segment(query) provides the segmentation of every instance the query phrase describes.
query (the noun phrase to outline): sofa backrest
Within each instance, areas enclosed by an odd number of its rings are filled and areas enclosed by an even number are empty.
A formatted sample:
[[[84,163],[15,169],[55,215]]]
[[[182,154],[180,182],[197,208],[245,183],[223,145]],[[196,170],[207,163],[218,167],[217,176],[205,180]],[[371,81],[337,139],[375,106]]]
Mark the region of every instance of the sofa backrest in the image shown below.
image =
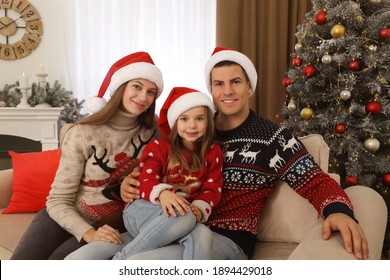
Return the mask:
[[[312,205],[305,199],[296,193],[284,182],[279,182],[276,188],[269,198],[262,214],[258,230],[258,241],[285,242],[300,242],[304,237],[307,232],[318,220],[318,214]],[[314,158],[324,172],[328,172],[329,148],[321,135],[315,134],[311,134],[300,138],[308,151]]]

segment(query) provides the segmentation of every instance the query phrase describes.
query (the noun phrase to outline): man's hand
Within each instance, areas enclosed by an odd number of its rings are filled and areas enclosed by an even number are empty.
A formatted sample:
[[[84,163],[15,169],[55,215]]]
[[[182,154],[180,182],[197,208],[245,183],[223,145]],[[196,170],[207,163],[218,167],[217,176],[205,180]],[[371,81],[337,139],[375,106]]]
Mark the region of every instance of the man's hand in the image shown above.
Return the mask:
[[[183,217],[189,210],[189,206],[188,208],[189,203],[188,201],[179,195],[171,191],[167,190],[163,190],[160,194],[159,196],[159,200],[165,216],[168,217],[171,215],[174,217],[177,217],[177,212],[176,214],[175,208]]]
[[[83,236],[83,239],[88,243],[94,242],[97,241],[101,241],[108,242],[116,244],[122,244],[123,241],[119,231],[106,224],[106,225],[103,226],[98,228],[97,230],[93,229],[88,230]]]
[[[141,173],[137,171],[133,171],[132,173],[125,177],[121,184],[120,189],[120,195],[124,202],[129,203],[134,202],[134,200],[139,198],[139,191],[136,187],[140,185],[139,181],[134,178],[137,178],[140,174]]]
[[[369,250],[368,249],[368,242],[361,228],[352,218],[345,214],[341,213],[335,213],[328,216],[323,223],[322,231],[324,240],[328,240],[331,236],[331,232],[338,230],[343,238],[345,248],[348,253],[353,253],[357,259],[368,259]]]

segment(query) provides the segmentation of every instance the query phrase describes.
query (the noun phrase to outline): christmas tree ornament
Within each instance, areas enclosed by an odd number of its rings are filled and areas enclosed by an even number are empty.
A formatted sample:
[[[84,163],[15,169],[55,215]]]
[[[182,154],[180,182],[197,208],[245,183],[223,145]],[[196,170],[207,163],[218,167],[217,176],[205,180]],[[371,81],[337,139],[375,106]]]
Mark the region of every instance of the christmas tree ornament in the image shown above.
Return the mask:
[[[327,65],[331,63],[332,61],[332,56],[328,54],[325,54],[322,58],[321,60],[323,64]]]
[[[312,65],[308,64],[310,65],[306,65],[303,69],[303,75],[307,78],[314,76],[316,72],[316,68]]]
[[[370,52],[376,52],[377,50],[377,46],[375,45],[369,45],[368,49],[369,49]]]
[[[302,62],[302,59],[300,57],[296,57],[292,60],[294,61],[292,62],[295,67],[297,67],[301,66]]]
[[[382,181],[388,186],[390,186],[390,173],[387,173],[382,176]]]
[[[346,131],[346,126],[342,123],[340,123],[336,125],[335,128],[335,132],[338,134],[344,134]]]
[[[375,4],[380,4],[382,0],[370,0],[370,3]]]
[[[296,105],[293,100],[289,100],[291,101],[289,102],[287,107],[289,111],[293,111],[296,110]]]
[[[287,87],[292,84],[292,80],[287,76],[283,79],[283,84],[286,88]]]
[[[307,121],[309,121],[314,116],[314,112],[310,107],[306,107],[302,109],[300,114],[303,119]]]
[[[380,29],[379,33],[379,37],[382,39],[386,39],[390,38],[390,28],[384,28]]]
[[[318,25],[322,25],[326,23],[327,21],[327,13],[324,11],[319,11],[315,16],[315,21]]]
[[[382,109],[381,103],[377,101],[371,101],[366,104],[365,107],[366,112],[371,114],[374,115],[380,114]]]
[[[303,49],[303,45],[299,42],[295,44],[295,50],[297,51],[301,51]]]
[[[358,61],[354,60],[352,60],[352,61],[348,63],[348,68],[353,71],[359,71],[360,67],[360,63]]]
[[[352,176],[347,176],[346,179],[346,183],[348,186],[352,186],[357,185],[358,181],[358,179],[356,177]]]
[[[332,37],[335,38],[340,38],[344,36],[345,32],[345,27],[341,24],[339,23],[332,27],[331,32]]]
[[[390,89],[388,89],[387,92],[387,96],[390,97]]]
[[[342,100],[346,100],[345,101],[350,99],[351,97],[351,93],[350,91],[345,89],[346,90],[341,91],[340,93],[340,97]]]
[[[373,153],[377,152],[380,147],[380,143],[379,140],[373,137],[368,137],[364,142],[364,148],[369,152]]]

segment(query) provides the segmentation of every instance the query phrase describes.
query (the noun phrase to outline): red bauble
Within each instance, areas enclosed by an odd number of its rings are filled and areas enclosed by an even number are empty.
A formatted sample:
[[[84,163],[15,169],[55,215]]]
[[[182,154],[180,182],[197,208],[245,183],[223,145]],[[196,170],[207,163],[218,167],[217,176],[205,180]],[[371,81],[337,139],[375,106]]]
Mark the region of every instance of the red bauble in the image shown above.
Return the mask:
[[[382,179],[382,180],[386,185],[390,186],[390,173],[385,173],[387,174],[383,174]]]
[[[318,25],[322,25],[326,23],[327,21],[327,13],[324,11],[319,11],[315,16],[315,21]]]
[[[357,71],[360,69],[360,65],[358,61],[352,60],[354,61],[349,62],[348,67],[350,70]]]
[[[283,84],[286,88],[287,87],[292,84],[292,80],[287,76],[283,79]]]
[[[299,57],[295,57],[292,62],[295,67],[297,67],[301,66],[302,62],[302,59]]]
[[[314,76],[316,72],[316,68],[312,65],[306,65],[303,69],[303,75],[308,78]]]
[[[346,131],[346,126],[344,124],[340,123],[336,125],[335,128],[335,132],[338,134],[344,134]]]
[[[376,115],[381,113],[382,107],[380,102],[374,101],[370,101],[372,102],[367,103],[365,107],[365,109],[367,113],[371,113],[372,115]]]
[[[379,37],[382,39],[386,39],[390,38],[390,28],[384,28],[380,29],[379,33]]]
[[[355,177],[353,176],[350,176],[346,177],[346,182],[348,186],[350,186],[357,185],[358,181],[359,180]]]

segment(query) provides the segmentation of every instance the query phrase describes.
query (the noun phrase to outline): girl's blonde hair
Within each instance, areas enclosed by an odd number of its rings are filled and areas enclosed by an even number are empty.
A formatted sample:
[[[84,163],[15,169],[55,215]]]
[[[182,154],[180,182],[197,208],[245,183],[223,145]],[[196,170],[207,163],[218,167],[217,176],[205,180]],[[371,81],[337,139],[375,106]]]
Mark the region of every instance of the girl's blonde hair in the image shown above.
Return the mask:
[[[171,169],[179,163],[182,167],[182,168],[191,172],[195,172],[200,171],[203,167],[203,165],[206,155],[212,144],[216,143],[215,136],[215,130],[213,118],[213,115],[210,110],[207,106],[203,106],[206,110],[206,118],[207,122],[205,134],[201,138],[196,141],[195,145],[198,150],[194,152],[185,147],[181,138],[178,133],[177,126],[177,120],[172,128],[170,137],[171,151],[168,160],[168,169]],[[188,152],[192,157],[191,164],[188,162],[183,154],[183,150]]]

